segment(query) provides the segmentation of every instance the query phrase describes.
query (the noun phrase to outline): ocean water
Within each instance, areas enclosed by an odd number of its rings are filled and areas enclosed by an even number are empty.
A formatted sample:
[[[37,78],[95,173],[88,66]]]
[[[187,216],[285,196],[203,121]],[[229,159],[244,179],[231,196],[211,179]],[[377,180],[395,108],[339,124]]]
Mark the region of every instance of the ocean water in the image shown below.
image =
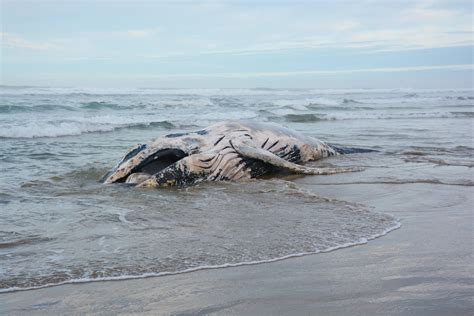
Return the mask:
[[[331,251],[353,245],[363,244],[400,226],[400,221],[390,215],[390,206],[379,213],[363,205],[328,197],[300,188],[297,180],[323,185],[374,183],[431,183],[455,186],[474,186],[474,146],[473,142],[474,90],[359,89],[355,90],[193,89],[106,89],[19,87],[2,86],[0,94],[0,292],[36,288],[67,283],[155,276],[203,269],[269,262],[295,256]],[[365,168],[363,172],[328,176],[276,176],[240,183],[203,183],[189,188],[152,190],[131,188],[121,185],[103,185],[97,180],[114,165],[131,145],[173,132],[196,130],[225,119],[246,119],[275,122],[335,144],[376,149],[376,153],[339,156],[312,163],[317,166],[352,166]]]

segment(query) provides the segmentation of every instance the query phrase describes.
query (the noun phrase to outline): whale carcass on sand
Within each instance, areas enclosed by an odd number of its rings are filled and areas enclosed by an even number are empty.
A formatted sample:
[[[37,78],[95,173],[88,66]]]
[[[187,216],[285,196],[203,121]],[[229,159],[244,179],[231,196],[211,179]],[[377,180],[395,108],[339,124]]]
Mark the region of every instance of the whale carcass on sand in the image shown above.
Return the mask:
[[[246,121],[225,121],[195,132],[170,134],[158,138],[146,144],[140,144],[132,148],[110,172],[104,176],[104,183],[112,183],[123,182],[133,184],[141,187],[184,186],[191,185],[203,181],[237,181],[243,179],[255,178],[271,172],[284,171],[301,174],[324,175],[346,172],[360,171],[360,168],[317,168],[301,165],[306,162],[345,153],[368,152],[373,150],[349,148],[340,148],[272,123],[261,123]]]

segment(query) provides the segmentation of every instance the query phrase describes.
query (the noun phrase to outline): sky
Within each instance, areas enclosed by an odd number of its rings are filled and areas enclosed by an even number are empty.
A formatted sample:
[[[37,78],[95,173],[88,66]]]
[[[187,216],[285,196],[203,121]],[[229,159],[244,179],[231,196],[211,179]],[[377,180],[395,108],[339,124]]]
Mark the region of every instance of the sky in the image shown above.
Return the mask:
[[[406,1],[402,0],[296,1],[101,1],[45,1],[1,0],[1,26],[0,85],[17,85],[104,87],[221,88],[421,88],[473,88],[473,62],[473,6],[471,1]]]

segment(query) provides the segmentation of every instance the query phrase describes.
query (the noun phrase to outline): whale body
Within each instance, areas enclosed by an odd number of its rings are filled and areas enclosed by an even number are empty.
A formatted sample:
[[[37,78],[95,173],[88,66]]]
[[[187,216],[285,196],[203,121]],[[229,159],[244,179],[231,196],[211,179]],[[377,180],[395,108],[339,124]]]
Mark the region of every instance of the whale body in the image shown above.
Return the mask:
[[[269,173],[281,171],[301,174],[324,175],[346,172],[360,171],[360,168],[318,168],[303,166],[306,162],[347,153],[369,152],[374,150],[351,148],[340,148],[273,123],[260,123],[248,121],[225,121],[195,132],[170,134],[162,136],[145,144],[139,144],[130,149],[120,161],[103,179],[103,183],[127,183],[143,187],[186,186],[205,181],[237,181],[245,179],[256,178]]]

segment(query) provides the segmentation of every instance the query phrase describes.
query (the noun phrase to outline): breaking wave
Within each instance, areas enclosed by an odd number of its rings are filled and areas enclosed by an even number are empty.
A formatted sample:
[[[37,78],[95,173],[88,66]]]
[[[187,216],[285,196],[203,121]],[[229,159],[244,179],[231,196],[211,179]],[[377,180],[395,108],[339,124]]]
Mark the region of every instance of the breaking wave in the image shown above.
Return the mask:
[[[301,123],[310,122],[314,122],[318,121],[323,120],[321,117],[314,114],[289,114],[284,116],[284,119],[289,122],[296,122]]]
[[[109,109],[118,110],[122,110],[126,109],[126,107],[118,105],[119,104],[105,102],[101,101],[94,101],[90,102],[82,103],[81,108],[86,109],[94,110]]]
[[[72,111],[76,110],[73,107],[61,105],[47,104],[42,104],[38,105],[0,105],[0,113],[3,114],[15,113],[30,112],[40,112],[64,110],[68,111]]]
[[[282,120],[289,122],[303,123],[321,121],[346,120],[384,120],[407,119],[421,119],[444,118],[470,118],[474,116],[474,112],[428,112],[406,113],[373,113],[367,112],[365,113],[333,113],[329,114],[325,113],[287,114],[281,117],[273,115],[269,115],[269,119],[277,121]],[[260,114],[267,114],[264,112],[260,112]]]
[[[358,101],[357,101],[353,99],[344,99],[342,103],[345,104],[358,104],[363,103]]]
[[[52,137],[75,136],[87,133],[102,132],[109,132],[122,129],[139,129],[156,128],[168,130],[177,128],[179,127],[170,122],[165,120],[166,121],[138,122],[117,124],[82,122],[78,121],[68,122],[29,122],[23,125],[16,125],[4,126],[0,128],[0,138],[33,138]]]

